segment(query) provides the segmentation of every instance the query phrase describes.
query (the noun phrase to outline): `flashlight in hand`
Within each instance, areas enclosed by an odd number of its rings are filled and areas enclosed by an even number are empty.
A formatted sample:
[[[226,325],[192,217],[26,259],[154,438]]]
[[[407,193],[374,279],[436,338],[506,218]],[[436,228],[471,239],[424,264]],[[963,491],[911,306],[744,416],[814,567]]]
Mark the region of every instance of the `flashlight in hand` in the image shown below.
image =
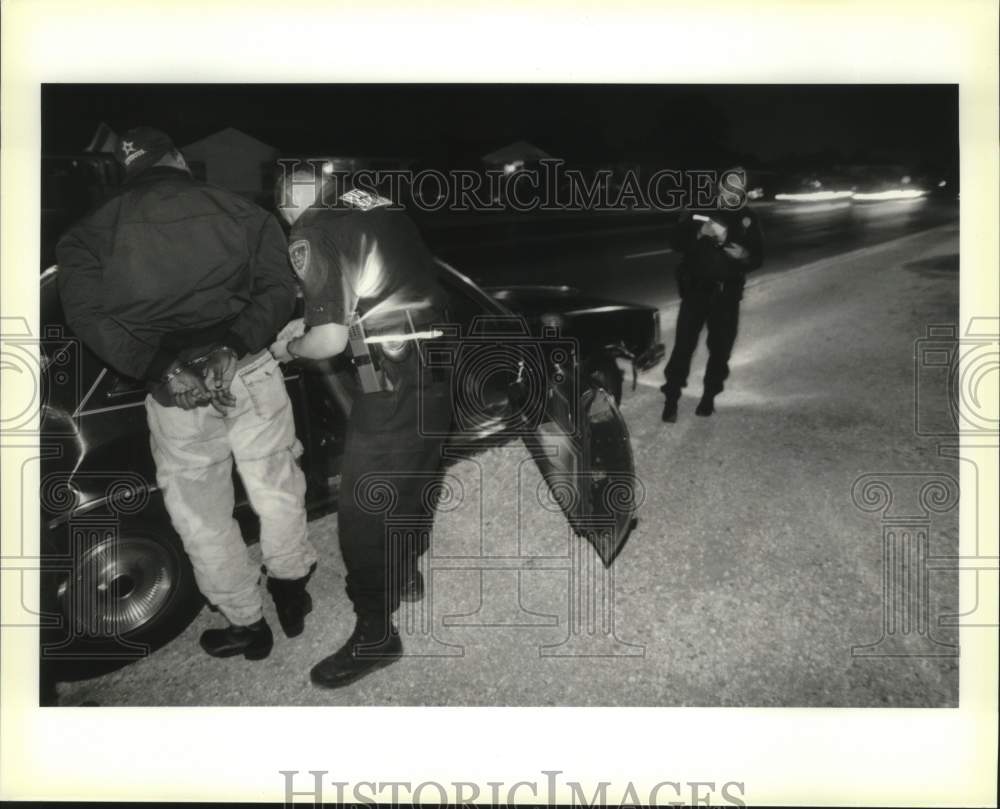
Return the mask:
[[[724,244],[727,238],[728,230],[726,226],[706,216],[695,213],[692,217],[695,221],[700,221],[702,224],[699,233],[699,237],[703,236],[714,239],[719,244]]]

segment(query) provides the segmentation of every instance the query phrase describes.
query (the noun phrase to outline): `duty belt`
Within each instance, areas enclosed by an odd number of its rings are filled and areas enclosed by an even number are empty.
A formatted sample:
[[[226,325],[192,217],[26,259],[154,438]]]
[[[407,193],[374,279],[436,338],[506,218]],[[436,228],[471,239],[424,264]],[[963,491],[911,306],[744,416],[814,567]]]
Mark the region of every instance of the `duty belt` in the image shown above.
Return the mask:
[[[350,320],[348,340],[351,351],[352,362],[357,370],[363,392],[367,394],[394,390],[393,382],[384,371],[382,360],[401,361],[413,345],[419,353],[419,341],[426,340],[442,336],[442,330],[415,326],[410,312],[406,310],[406,330],[371,334],[367,334],[363,322],[355,312]],[[372,351],[374,345],[376,350]]]

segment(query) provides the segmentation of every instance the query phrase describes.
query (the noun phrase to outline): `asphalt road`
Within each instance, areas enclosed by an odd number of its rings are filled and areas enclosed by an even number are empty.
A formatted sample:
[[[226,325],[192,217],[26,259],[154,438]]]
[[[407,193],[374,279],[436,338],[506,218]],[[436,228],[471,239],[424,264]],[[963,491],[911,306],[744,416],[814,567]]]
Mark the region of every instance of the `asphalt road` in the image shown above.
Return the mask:
[[[500,225],[490,222],[488,214],[462,228],[426,229],[427,240],[442,257],[483,286],[538,283],[563,284],[618,301],[651,303],[661,308],[678,298],[672,273],[680,257],[669,249],[666,236],[667,215],[611,215],[589,220],[578,216],[546,221],[543,214]],[[766,261],[759,274],[780,272],[816,260],[874,244],[957,219],[957,201],[927,198],[914,200],[865,203],[767,203],[755,206],[764,232]]]
[[[937,561],[926,592],[906,591],[932,619],[928,632],[894,630],[878,646],[886,615],[900,618],[883,596],[883,512],[854,486],[865,475],[881,476],[900,499],[915,475],[957,478],[956,461],[938,455],[936,442],[914,430],[914,344],[931,324],[954,323],[958,316],[958,223],[805,266],[819,256],[861,246],[849,238],[823,246],[811,243],[825,232],[845,227],[863,242],[877,242],[916,226],[902,207],[858,226],[858,212],[831,212],[807,226],[790,226],[773,210],[765,223],[772,237],[788,226],[804,240],[798,260],[774,247],[774,267],[747,287],[731,382],[711,419],[693,417],[698,381],[682,400],[678,424],[660,423],[660,368],[642,375],[637,391],[626,391],[623,406],[645,495],[636,528],[609,574],[604,574],[589,547],[571,536],[560,512],[545,509],[541,478],[521,443],[461,461],[448,470],[456,496],[437,518],[433,550],[425,559],[428,595],[398,615],[407,657],[344,690],[329,692],[310,687],[307,670],[346,639],[352,626],[333,514],[310,524],[311,537],[323,555],[311,588],[317,606],[303,636],[292,641],[279,637],[269,660],[210,660],[197,646],[198,634],[222,620],[206,609],[179,638],[145,659],[100,678],[58,685],[61,705],[389,705],[956,706],[958,695],[957,628],[939,625],[938,618],[958,610],[958,574],[941,568],[941,558],[957,553],[957,508],[933,516],[926,551]],[[587,258],[586,248],[564,258],[547,281],[566,281],[577,267],[586,287],[605,260],[649,283],[663,272],[660,257],[630,259],[621,252],[655,249],[659,235],[651,233]],[[664,301],[664,339],[670,345],[674,327],[668,287],[665,283],[637,299]],[[922,407],[947,412],[944,385],[923,392]],[[633,297],[630,277],[619,277],[621,299]]]

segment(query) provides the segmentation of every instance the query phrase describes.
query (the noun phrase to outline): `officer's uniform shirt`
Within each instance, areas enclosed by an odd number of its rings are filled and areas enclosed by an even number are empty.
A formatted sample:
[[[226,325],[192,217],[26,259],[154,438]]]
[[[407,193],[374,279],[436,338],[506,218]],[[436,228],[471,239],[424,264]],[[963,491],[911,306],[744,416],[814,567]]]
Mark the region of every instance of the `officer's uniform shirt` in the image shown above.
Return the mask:
[[[408,329],[407,311],[417,327],[439,318],[443,308],[444,294],[437,282],[433,258],[412,221],[404,211],[391,209],[389,200],[360,192],[347,192],[334,208],[311,208],[297,220],[291,231],[289,253],[293,267],[302,279],[305,299],[304,323],[311,327],[331,323],[348,326],[355,312],[361,318],[367,333],[397,333]]]
[[[672,241],[674,248],[684,253],[681,274],[683,280],[696,286],[703,283],[725,283],[742,287],[746,273],[760,267],[763,260],[763,242],[761,230],[757,216],[748,206],[736,210],[721,208],[684,211],[674,232]],[[714,238],[700,234],[706,223],[697,217],[707,218],[726,227],[726,241],[720,245]],[[736,260],[724,251],[724,246],[735,244],[747,249],[747,256]]]

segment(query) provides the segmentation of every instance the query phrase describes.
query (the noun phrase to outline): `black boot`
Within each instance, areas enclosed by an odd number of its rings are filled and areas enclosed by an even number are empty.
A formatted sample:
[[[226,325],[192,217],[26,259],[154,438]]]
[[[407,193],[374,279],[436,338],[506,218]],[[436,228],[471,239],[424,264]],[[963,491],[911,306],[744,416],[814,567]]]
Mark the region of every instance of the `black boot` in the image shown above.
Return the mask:
[[[714,395],[704,394],[695,410],[696,415],[706,417],[711,416],[714,412]]]
[[[313,684],[327,688],[338,688],[351,684],[371,672],[395,662],[402,654],[402,644],[395,626],[388,620],[381,617],[359,616],[353,633],[344,645],[333,654],[322,660],[311,669],[310,678]]]
[[[269,655],[273,645],[273,635],[267,622],[263,618],[249,626],[231,625],[224,629],[213,629],[205,631],[200,637],[200,645],[210,656],[222,658],[242,654],[247,660],[261,660]]]
[[[306,590],[306,586],[315,567],[314,565],[306,576],[292,580],[268,577],[266,586],[274,601],[280,626],[287,638],[297,637],[303,632],[305,616],[312,611],[313,605],[311,597]]]
[[[673,423],[677,421],[678,405],[679,396],[675,396],[667,394],[665,399],[661,418],[663,422],[669,423]]]

